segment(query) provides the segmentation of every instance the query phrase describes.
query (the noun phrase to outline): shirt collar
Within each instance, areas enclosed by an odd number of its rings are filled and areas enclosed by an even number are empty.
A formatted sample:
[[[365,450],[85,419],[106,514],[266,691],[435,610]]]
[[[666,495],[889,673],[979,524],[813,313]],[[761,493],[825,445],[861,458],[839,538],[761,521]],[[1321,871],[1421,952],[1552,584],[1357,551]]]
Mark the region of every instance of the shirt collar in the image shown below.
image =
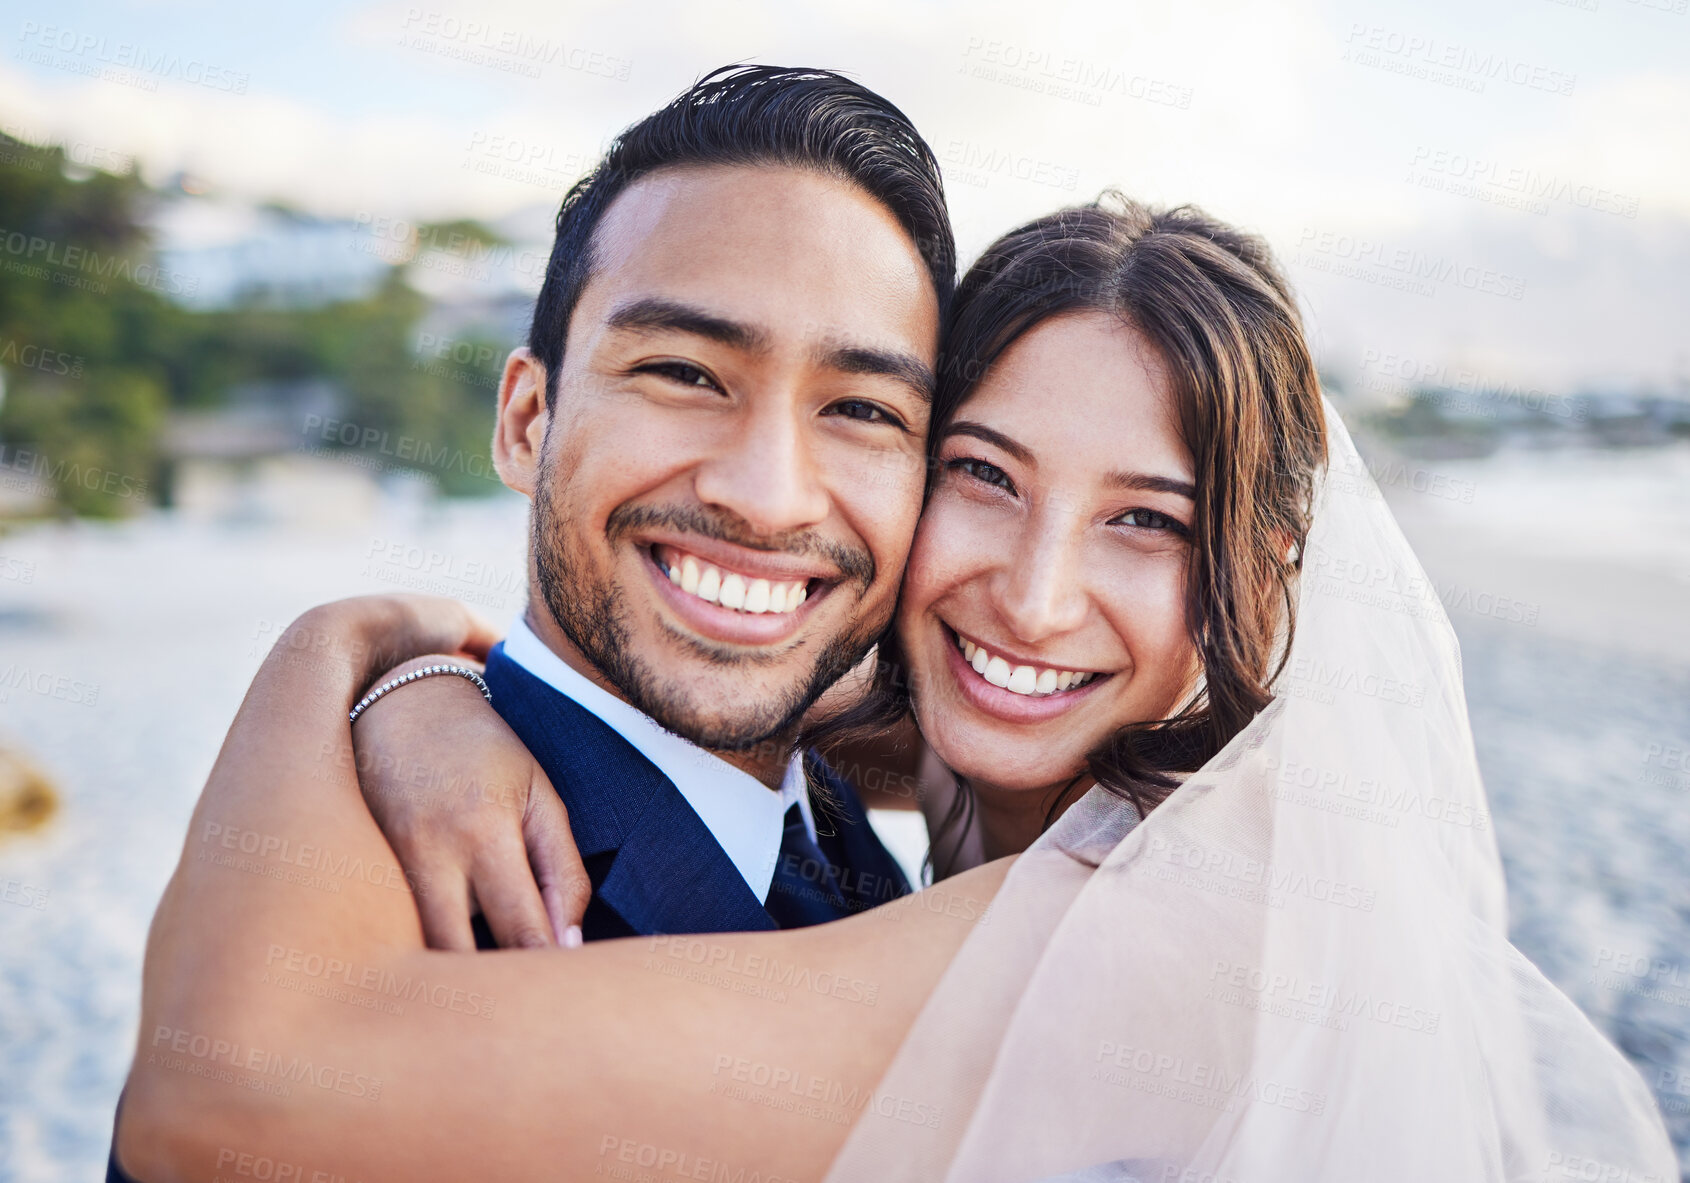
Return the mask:
[[[638,750],[669,779],[707,827],[758,899],[767,899],[784,832],[785,814],[792,804],[797,803],[812,842],[816,834],[801,752],[794,752],[778,790],[772,790],[762,782],[688,740],[663,728],[654,719],[589,680],[547,647],[519,615],[504,640],[504,655],[606,723]]]

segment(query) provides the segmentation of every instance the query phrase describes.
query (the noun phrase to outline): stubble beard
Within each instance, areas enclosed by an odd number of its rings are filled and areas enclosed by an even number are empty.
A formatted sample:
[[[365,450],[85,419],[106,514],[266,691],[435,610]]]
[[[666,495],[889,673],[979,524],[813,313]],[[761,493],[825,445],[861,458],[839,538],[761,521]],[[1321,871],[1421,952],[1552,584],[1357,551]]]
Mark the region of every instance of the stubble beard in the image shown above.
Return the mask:
[[[540,593],[551,615],[573,646],[626,701],[672,732],[708,750],[741,752],[778,739],[789,742],[804,714],[826,690],[856,666],[885,631],[891,619],[874,628],[865,623],[823,642],[809,674],[789,688],[770,691],[760,702],[745,698],[706,711],[677,680],[663,678],[635,649],[628,596],[612,576],[596,572],[591,561],[569,533],[556,501],[560,491],[549,454],[541,459],[533,505],[530,539]],[[766,659],[707,643],[662,624],[673,640],[716,666],[750,671]],[[873,580],[873,560],[865,556],[841,565],[859,574],[835,588],[833,594],[845,594],[854,581],[861,588]],[[612,513],[606,539],[614,549],[619,523],[641,515],[625,506]]]

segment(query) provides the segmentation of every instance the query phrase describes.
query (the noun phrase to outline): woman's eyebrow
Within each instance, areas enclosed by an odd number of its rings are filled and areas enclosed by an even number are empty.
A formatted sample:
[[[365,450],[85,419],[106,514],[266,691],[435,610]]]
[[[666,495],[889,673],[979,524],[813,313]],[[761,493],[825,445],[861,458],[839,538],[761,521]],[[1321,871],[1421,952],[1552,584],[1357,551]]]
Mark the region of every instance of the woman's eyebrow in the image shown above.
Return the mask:
[[[1113,471],[1105,474],[1104,481],[1109,487],[1133,491],[1164,492],[1184,497],[1196,503],[1196,490],[1193,484],[1177,479],[1129,471]]]
[[[953,422],[944,433],[944,438],[959,435],[973,437],[993,445],[1023,463],[1031,465],[1035,463],[1031,450],[1000,432],[974,421],[960,420]]]

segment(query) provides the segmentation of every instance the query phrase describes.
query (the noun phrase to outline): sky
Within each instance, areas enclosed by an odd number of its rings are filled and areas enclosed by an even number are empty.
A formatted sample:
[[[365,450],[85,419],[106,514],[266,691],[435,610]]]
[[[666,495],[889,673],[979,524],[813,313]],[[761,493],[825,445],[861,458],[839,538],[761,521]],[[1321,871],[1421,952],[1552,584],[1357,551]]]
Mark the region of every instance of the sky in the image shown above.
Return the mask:
[[[612,135],[718,64],[745,60],[836,67],[885,94],[912,116],[942,161],[964,259],[1016,223],[1112,186],[1154,203],[1192,202],[1269,238],[1299,290],[1322,365],[1347,383],[1384,392],[1411,379],[1483,387],[1636,389],[1690,395],[1690,0],[1492,0],[1374,4],[1371,0],[928,2],[921,0],[602,4],[516,0],[237,7],[200,0],[155,3],[22,0],[0,26],[0,127],[97,165],[132,159],[156,183],[184,172],[219,198],[173,231],[211,243],[242,231],[239,220],[217,215],[232,202],[272,201],[372,224],[467,216],[543,227],[564,191]]]

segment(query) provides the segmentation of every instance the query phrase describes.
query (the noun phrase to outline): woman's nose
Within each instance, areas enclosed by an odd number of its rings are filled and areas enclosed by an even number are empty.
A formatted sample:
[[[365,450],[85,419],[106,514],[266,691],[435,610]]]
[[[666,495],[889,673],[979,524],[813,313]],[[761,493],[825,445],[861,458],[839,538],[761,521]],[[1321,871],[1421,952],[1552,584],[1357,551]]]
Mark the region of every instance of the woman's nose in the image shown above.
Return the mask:
[[[1080,533],[1071,522],[1050,520],[1050,515],[1035,516],[1019,531],[995,581],[995,604],[1005,626],[1017,640],[1034,643],[1078,629],[1085,619],[1087,608]]]

